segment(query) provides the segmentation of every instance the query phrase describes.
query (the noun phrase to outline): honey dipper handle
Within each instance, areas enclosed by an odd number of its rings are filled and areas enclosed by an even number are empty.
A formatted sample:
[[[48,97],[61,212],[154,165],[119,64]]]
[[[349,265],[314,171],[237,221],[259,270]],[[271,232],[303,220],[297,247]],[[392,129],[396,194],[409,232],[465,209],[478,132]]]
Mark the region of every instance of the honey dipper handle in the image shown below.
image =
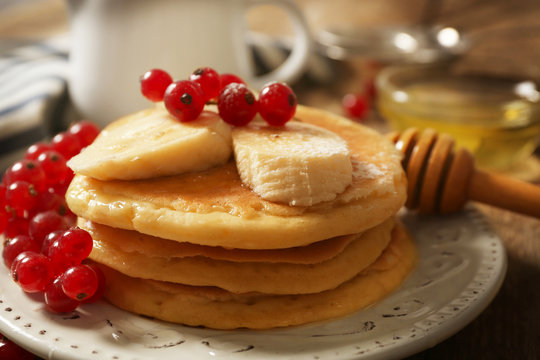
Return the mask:
[[[506,177],[501,175],[475,170],[469,183],[468,194],[469,199],[528,215],[540,218],[540,186]]]

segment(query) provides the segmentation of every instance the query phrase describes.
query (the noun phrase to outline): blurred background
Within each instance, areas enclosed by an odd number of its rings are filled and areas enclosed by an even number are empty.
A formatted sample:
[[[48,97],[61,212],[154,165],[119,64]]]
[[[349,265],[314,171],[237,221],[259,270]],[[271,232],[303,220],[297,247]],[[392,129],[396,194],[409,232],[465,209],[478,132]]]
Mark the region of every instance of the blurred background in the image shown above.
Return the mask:
[[[292,84],[301,103],[327,109],[372,126],[383,132],[414,126],[423,127],[432,126],[456,136],[459,145],[467,146],[476,156],[480,166],[511,173],[526,180],[537,180],[540,175],[540,166],[534,154],[540,140],[540,119],[538,83],[540,79],[540,2],[532,0],[413,0],[405,2],[397,0],[295,0],[308,23],[313,39],[314,51],[302,76]],[[3,69],[0,78],[0,137],[0,150],[3,155],[2,167],[20,154],[21,148],[61,130],[80,117],[70,103],[67,80],[69,76],[69,19],[66,0],[0,0],[0,65]],[[246,16],[251,32],[246,40],[250,43],[257,73],[265,73],[279,65],[290,51],[294,32],[284,11],[273,5],[253,7]],[[425,65],[436,65],[438,73],[425,74]],[[400,68],[397,74],[383,74],[387,67]],[[462,128],[476,121],[474,129]]]

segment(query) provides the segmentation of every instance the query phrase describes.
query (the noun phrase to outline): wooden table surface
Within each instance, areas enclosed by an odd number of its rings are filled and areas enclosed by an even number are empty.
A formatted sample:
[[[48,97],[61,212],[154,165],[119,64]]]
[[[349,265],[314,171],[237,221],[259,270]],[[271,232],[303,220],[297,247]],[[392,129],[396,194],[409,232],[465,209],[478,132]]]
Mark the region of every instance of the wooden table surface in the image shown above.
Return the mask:
[[[507,250],[508,266],[506,278],[500,291],[488,308],[461,331],[434,347],[408,358],[412,360],[431,359],[540,359],[540,220],[477,204],[481,211],[501,238]],[[432,14],[432,20],[445,21],[474,33],[489,34],[472,51],[468,58],[470,68],[504,74],[515,74],[525,69],[531,78],[540,79],[540,21],[540,2],[523,0],[517,1],[448,0],[441,3],[436,16]],[[41,0],[21,4],[10,0],[0,8],[0,41],[7,39],[28,39],[48,36],[67,29],[63,0]],[[301,103],[341,112],[340,100],[344,93],[355,90],[362,77],[362,73],[357,72],[354,64],[343,63],[338,65],[339,73],[333,83],[322,86],[299,84],[297,92]],[[309,5],[310,0],[301,0],[303,6]],[[367,124],[374,123],[378,120],[369,120]]]

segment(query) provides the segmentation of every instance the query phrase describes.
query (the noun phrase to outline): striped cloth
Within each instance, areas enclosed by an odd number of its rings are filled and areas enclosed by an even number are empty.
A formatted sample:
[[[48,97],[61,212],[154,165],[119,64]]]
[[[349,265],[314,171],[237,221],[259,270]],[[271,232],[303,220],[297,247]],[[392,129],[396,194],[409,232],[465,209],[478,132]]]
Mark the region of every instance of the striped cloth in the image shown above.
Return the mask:
[[[60,127],[59,118],[60,109],[66,98],[67,57],[68,51],[68,36],[60,36],[43,42],[31,44],[8,44],[4,43],[0,49],[0,171],[4,171],[9,164],[21,157],[27,147],[33,143],[47,138]]]

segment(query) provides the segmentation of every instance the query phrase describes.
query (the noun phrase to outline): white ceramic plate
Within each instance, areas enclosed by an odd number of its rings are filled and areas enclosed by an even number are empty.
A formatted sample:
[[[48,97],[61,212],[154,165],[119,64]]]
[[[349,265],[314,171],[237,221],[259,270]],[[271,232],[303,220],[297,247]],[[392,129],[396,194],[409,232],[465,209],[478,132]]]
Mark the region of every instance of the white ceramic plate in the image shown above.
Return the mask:
[[[0,272],[0,331],[24,347],[46,359],[98,359],[102,360],[169,359],[312,359],[388,359],[405,357],[435,345],[458,331],[475,318],[491,301],[500,287],[506,270],[506,255],[500,240],[489,228],[480,214],[469,207],[464,213],[445,217],[424,217],[404,212],[401,217],[417,241],[421,262],[400,289],[375,306],[342,319],[299,327],[266,331],[220,331],[189,327],[152,320],[125,312],[103,302],[82,307],[72,314],[56,315],[48,313],[39,299],[25,295],[11,280],[4,266]]]

